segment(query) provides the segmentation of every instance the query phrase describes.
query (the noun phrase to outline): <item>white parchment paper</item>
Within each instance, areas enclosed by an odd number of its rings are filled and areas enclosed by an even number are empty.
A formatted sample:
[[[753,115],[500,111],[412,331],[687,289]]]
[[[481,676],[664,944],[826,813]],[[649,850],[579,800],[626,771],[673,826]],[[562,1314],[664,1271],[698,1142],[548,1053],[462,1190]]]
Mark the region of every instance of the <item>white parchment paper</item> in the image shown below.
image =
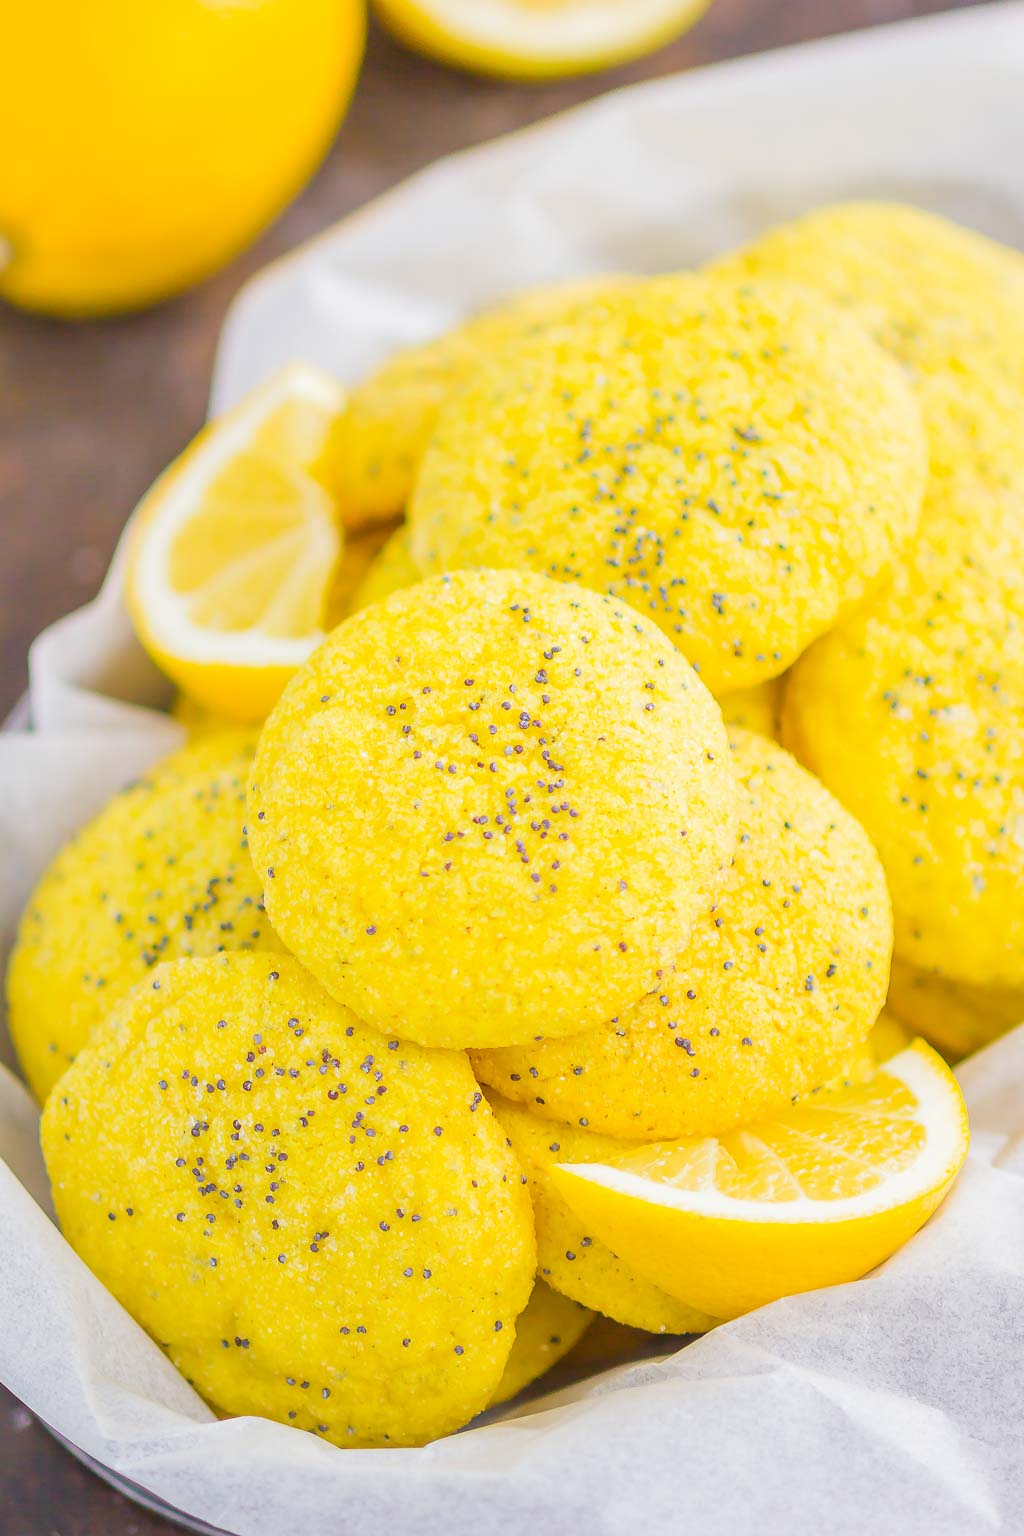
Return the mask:
[[[64,1243],[48,1216],[34,1107],[12,1076],[0,1076],[0,1379],[80,1450],[182,1511],[240,1536],[316,1536],[374,1530],[393,1536],[462,1536],[482,1528],[513,1536],[561,1536],[561,1532],[786,1536],[957,1536],[1024,1530],[1024,1028],[961,1069],[975,1140],[957,1189],[927,1229],[878,1273],[854,1285],[783,1302],[723,1328],[674,1356],[621,1368],[423,1450],[339,1450],[286,1427],[248,1418],[219,1423]],[[504,289],[599,268],[659,269],[692,262],[816,201],[865,194],[913,199],[1024,247],[1024,7],[1019,0],[728,65],[611,95],[558,120],[440,164],[261,275],[244,290],[226,324],[213,388],[214,407],[225,407],[287,360],[305,357],[353,380],[397,343],[422,338]],[[0,737],[0,947],[6,948],[26,892],[65,835],[181,735],[156,709],[167,690],[137,647],[122,609],[117,561],[99,600],[40,636],[30,659],[34,733]]]

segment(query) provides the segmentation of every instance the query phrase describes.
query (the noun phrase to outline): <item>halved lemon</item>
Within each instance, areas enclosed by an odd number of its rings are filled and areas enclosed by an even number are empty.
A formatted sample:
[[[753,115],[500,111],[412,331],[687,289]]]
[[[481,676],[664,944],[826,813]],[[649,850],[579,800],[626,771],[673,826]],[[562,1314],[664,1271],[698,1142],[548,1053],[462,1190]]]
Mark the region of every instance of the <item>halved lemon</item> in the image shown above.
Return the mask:
[[[321,640],[325,597],[342,545],[332,498],[315,476],[330,426],[345,404],[341,386],[329,376],[299,364],[282,371],[225,416],[208,425],[154,485],[134,514],[126,573],[126,600],[139,637],[159,666],[192,698],[232,721],[251,724],[264,719],[290,676]]]
[[[378,16],[400,40],[416,50],[458,67],[513,80],[558,78],[602,69],[640,56],[662,46],[695,22],[707,7],[709,0],[374,0]]]
[[[969,1148],[967,1114],[957,1082],[939,1055],[919,1040],[886,1061],[869,1080],[812,1095],[783,1114],[721,1137],[645,1145],[606,1164],[561,1164],[550,1170],[560,1192],[590,1229],[625,1262],[679,1300],[724,1319],[735,1317],[780,1297],[858,1279],[892,1254],[923,1225],[950,1189]]]

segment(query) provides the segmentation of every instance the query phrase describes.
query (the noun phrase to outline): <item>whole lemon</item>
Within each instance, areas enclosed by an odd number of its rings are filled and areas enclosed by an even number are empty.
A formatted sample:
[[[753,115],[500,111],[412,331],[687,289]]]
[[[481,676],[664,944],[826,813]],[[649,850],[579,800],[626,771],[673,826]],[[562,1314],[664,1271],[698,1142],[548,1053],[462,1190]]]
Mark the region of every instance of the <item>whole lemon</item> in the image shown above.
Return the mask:
[[[39,0],[9,9],[0,56],[0,141],[6,148],[0,168],[0,295],[25,307],[67,317],[139,308],[179,291],[214,271],[253,239],[303,186],[328,149],[353,88],[365,38],[364,0],[116,0]]]

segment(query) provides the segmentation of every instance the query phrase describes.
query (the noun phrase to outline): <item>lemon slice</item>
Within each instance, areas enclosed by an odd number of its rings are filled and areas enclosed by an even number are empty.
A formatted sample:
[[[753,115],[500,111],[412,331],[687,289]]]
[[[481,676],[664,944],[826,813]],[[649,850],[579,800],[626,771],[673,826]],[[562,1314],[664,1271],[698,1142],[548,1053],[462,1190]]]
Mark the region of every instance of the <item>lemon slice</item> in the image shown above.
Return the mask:
[[[948,1191],[967,1153],[967,1114],[957,1082],[939,1055],[919,1040],[886,1061],[869,1080],[810,1096],[781,1115],[721,1137],[645,1145],[604,1164],[558,1164],[550,1171],[561,1194],[587,1226],[625,1262],[679,1300],[720,1317],[729,1319],[783,1296],[857,1279],[888,1257],[922,1226]]]
[[[156,482],[134,514],[127,564],[126,598],[138,635],[159,666],[193,699],[233,721],[248,723],[263,720],[290,676],[322,639],[321,619],[326,591],[342,547],[332,499],[315,477],[329,429],[344,403],[340,384],[316,370],[298,364],[281,372],[227,415],[210,424]]]
[[[377,14],[396,36],[412,48],[450,64],[503,78],[524,79],[556,78],[601,69],[650,52],[679,34],[702,14],[710,0],[374,0]]]

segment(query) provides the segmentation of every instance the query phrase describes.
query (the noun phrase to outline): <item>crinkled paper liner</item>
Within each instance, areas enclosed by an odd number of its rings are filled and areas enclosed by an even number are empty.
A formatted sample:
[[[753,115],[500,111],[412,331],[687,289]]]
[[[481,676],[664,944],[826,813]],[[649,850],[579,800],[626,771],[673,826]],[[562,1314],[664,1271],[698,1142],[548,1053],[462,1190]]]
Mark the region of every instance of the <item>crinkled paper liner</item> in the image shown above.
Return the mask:
[[[13,1077],[0,1073],[0,1377],[55,1431],[95,1461],[185,1513],[240,1536],[308,1536],[357,1531],[463,1536],[482,1527],[515,1536],[605,1533],[814,1536],[945,1536],[1023,1529],[1024,1489],[1024,1030],[1017,1031],[960,1069],[973,1123],[973,1152],[954,1193],[922,1234],[866,1281],[772,1305],[668,1357],[626,1365],[421,1450],[342,1450],[274,1422],[241,1418],[220,1423],[69,1249],[50,1220],[33,1104]],[[991,6],[727,65],[609,95],[552,122],[441,163],[259,276],[243,291],[226,324],[212,398],[223,408],[288,360],[302,357],[354,380],[396,344],[424,337],[504,289],[599,268],[655,270],[691,263],[817,201],[863,195],[912,199],[1024,246],[1024,5]],[[41,635],[30,657],[34,733],[0,737],[0,938],[6,946],[28,889],[63,838],[121,785],[180,740],[179,728],[155,711],[167,692],[130,635],[116,563],[99,600]]]

